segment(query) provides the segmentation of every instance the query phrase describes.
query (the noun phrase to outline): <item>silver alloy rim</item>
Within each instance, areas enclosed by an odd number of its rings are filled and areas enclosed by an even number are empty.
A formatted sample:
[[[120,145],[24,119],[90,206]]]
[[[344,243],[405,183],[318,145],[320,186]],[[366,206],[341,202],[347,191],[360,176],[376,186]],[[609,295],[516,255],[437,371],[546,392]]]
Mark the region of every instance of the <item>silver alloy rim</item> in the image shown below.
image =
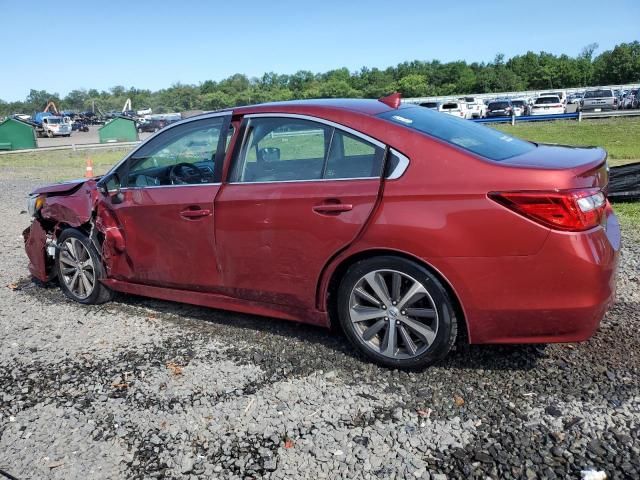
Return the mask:
[[[90,296],[94,289],[95,283],[95,268],[92,259],[88,250],[82,242],[75,238],[71,237],[64,241],[61,247],[59,256],[60,268],[60,274],[65,285],[78,299],[84,299]]]
[[[422,355],[433,343],[437,334],[439,321],[435,303],[423,284],[406,274],[395,270],[386,269],[372,271],[361,277],[352,290],[349,305],[349,315],[355,331],[364,345],[375,352],[394,359],[407,359]]]

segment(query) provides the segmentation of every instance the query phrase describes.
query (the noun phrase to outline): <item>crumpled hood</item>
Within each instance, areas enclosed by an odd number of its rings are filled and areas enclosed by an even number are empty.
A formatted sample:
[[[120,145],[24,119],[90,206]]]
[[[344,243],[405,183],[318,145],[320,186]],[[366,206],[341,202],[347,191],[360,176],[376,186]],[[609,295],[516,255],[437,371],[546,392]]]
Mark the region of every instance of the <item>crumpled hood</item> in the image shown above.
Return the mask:
[[[85,183],[89,179],[82,178],[68,181],[61,183],[42,186],[38,188],[31,192],[31,195],[46,194],[66,194],[71,192],[75,190]]]

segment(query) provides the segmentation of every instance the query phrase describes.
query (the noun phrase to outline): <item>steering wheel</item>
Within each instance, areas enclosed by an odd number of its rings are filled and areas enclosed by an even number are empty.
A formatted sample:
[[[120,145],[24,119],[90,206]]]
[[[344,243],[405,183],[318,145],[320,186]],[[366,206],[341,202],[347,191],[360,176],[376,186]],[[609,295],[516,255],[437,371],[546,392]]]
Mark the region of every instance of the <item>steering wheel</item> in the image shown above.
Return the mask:
[[[201,183],[202,173],[199,168],[189,163],[181,162],[173,166],[170,170],[169,175],[170,181],[172,185],[193,184]]]

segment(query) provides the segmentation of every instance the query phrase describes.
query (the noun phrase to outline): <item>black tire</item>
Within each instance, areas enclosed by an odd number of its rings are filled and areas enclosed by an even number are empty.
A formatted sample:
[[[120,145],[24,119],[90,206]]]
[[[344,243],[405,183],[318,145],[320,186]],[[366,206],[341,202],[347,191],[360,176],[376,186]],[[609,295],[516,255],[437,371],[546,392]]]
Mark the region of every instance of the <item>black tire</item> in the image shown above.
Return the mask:
[[[351,342],[360,353],[377,364],[385,367],[403,369],[421,369],[431,365],[445,357],[450,351],[455,343],[458,330],[458,325],[453,305],[446,290],[438,279],[425,268],[417,263],[404,258],[392,256],[380,256],[357,262],[350,267],[342,279],[338,288],[337,303],[337,311],[341,327]],[[408,358],[394,358],[381,354],[382,341],[377,351],[358,333],[356,325],[351,319],[350,314],[352,291],[366,274],[376,271],[393,271],[410,277],[421,284],[427,292],[431,302],[437,313],[437,327],[433,341],[427,346],[426,350]]]
[[[60,248],[56,249],[55,260],[55,268],[61,289],[67,297],[79,303],[86,304],[101,304],[110,301],[113,297],[113,291],[101,283],[101,280],[106,278],[106,273],[100,257],[95,247],[86,234],[78,229],[69,228],[64,230],[57,240],[57,243]],[[86,296],[79,296],[71,290],[65,281],[60,260],[61,250],[66,241],[71,238],[76,239],[84,246],[89,255],[95,275],[94,280],[93,287],[90,294]]]

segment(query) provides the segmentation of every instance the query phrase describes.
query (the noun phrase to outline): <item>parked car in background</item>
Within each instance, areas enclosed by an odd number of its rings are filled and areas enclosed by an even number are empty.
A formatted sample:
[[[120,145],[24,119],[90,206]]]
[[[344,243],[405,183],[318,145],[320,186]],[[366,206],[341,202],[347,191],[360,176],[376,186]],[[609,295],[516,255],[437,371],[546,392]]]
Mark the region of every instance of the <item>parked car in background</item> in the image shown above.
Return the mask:
[[[586,91],[581,101],[580,105],[581,111],[593,111],[598,112],[604,110],[614,110],[618,109],[618,101],[612,89],[592,89]]]
[[[435,101],[432,101],[428,102],[423,102],[419,104],[420,106],[434,110],[436,110],[437,111],[442,103],[442,102]]]
[[[545,96],[547,95],[536,98],[531,108],[530,115],[540,115],[563,114],[566,112],[565,106],[563,104],[561,100],[558,96]]]
[[[584,341],[593,335],[614,298],[620,243],[620,226],[604,194],[608,181],[607,154],[601,149],[534,144],[480,125],[413,105],[401,105],[399,95],[377,100],[362,99],[297,101],[240,107],[196,117],[171,125],[136,148],[104,176],[37,188],[27,202],[32,225],[23,232],[31,275],[44,282],[55,277],[67,297],[84,305],[108,302],[115,291],[320,325],[341,325],[354,350],[391,369],[424,367],[446,356],[463,330],[470,343],[539,343]]]
[[[461,98],[458,100],[465,102],[470,113],[472,118],[485,118],[486,114],[487,108],[484,102],[479,98],[470,96]]]
[[[89,131],[89,126],[87,122],[83,119],[78,116],[76,116],[76,120],[75,118],[71,123],[72,131],[76,131],[87,132]]]
[[[444,113],[460,118],[467,119],[471,119],[471,113],[467,106],[466,102],[460,101],[451,101],[443,103],[439,106],[438,111]]]
[[[147,120],[142,120],[137,123],[136,127],[139,132],[156,132],[168,125],[176,122],[169,119],[149,119]]]
[[[639,88],[635,88],[628,91],[624,99],[624,102],[621,108],[629,109],[634,108],[634,101],[638,95]]]
[[[529,107],[528,103],[526,99],[511,99],[513,110],[515,116],[524,116],[529,115]]]
[[[486,117],[508,117],[514,114],[513,106],[510,100],[496,100],[492,101],[488,104],[487,108]]]
[[[567,97],[567,104],[575,104],[579,105],[582,98],[584,94],[584,92],[577,92],[572,94]]]
[[[547,92],[539,94],[539,97],[545,97],[554,96],[558,97],[560,101],[563,105],[567,105],[567,96],[566,91],[562,90],[558,90],[560,91]]]

